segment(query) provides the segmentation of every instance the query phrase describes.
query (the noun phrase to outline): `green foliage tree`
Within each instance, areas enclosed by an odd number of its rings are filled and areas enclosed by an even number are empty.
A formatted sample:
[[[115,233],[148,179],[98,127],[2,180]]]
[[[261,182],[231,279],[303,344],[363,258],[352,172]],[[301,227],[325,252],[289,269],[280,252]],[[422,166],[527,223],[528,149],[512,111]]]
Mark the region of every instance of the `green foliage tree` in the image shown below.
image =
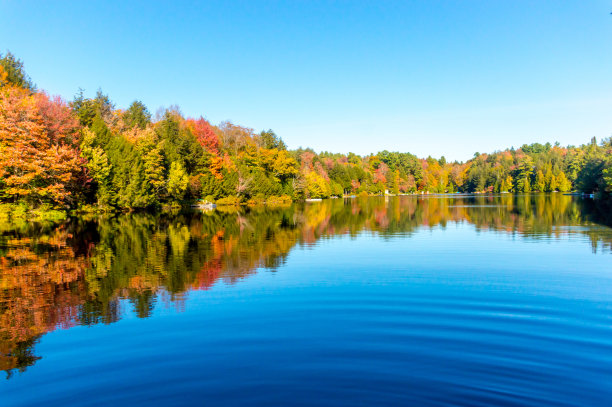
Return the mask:
[[[560,192],[566,192],[571,191],[572,187],[571,183],[567,177],[564,172],[560,172],[556,177],[556,184],[559,191]]]
[[[605,189],[606,192],[611,193],[612,191],[612,159],[608,159],[602,172],[603,176],[603,185]]]
[[[527,157],[521,160],[519,164],[515,178],[515,191],[523,193],[531,192],[531,182],[533,162],[532,162],[531,158]]]
[[[151,124],[151,115],[145,105],[140,101],[134,101],[124,113],[123,115],[123,119],[127,127],[130,128],[137,127],[141,129],[145,129],[147,125]]]
[[[98,206],[106,209],[110,209],[114,202],[114,194],[111,188],[111,173],[112,167],[105,152],[100,146],[96,146],[95,142],[96,134],[91,130],[86,127],[83,131],[83,136],[81,144],[81,156],[86,159],[86,166],[95,183],[93,187],[96,191],[96,202]]]
[[[534,192],[544,192],[546,189],[546,184],[545,177],[542,171],[543,170],[538,170],[536,174],[535,181],[533,188]]]
[[[29,77],[25,72],[22,61],[18,59],[9,51],[5,54],[0,53],[0,87],[10,84],[32,91],[36,91],[36,88]]]
[[[258,140],[262,148],[271,149],[285,150],[287,149],[286,145],[280,137],[275,134],[273,130],[270,129],[265,131],[261,131],[258,136]]]

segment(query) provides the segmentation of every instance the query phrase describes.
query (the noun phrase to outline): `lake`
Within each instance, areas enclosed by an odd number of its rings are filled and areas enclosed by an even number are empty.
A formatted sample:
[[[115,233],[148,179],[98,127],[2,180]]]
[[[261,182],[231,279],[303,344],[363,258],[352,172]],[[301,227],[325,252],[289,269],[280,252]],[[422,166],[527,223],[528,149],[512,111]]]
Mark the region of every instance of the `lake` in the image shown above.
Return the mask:
[[[202,405],[229,406],[514,405],[547,406],[610,405],[612,401],[612,231],[609,211],[594,202],[560,194],[506,195],[409,196],[327,200],[275,208],[229,209],[156,215],[143,213],[71,219],[60,224],[0,223],[0,367],[7,379],[0,380],[1,406],[60,405]]]

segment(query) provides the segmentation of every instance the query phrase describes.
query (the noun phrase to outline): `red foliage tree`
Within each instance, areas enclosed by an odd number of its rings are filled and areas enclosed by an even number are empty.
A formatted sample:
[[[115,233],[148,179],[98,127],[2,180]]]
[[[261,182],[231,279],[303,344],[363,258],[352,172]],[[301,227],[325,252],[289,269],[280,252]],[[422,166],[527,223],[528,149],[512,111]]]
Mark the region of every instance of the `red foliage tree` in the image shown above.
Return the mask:
[[[78,145],[79,139],[79,122],[73,112],[58,95],[51,99],[45,93],[40,93],[36,95],[36,104],[40,117],[41,122],[45,129],[51,143],[56,144]]]
[[[302,170],[312,170],[313,166],[312,162],[315,156],[315,154],[309,151],[305,151],[300,155],[300,160],[302,164]]]
[[[211,153],[218,154],[219,150],[219,140],[215,132],[212,127],[208,121],[201,117],[196,120],[192,119],[188,119],[187,123],[197,140],[199,144]]]

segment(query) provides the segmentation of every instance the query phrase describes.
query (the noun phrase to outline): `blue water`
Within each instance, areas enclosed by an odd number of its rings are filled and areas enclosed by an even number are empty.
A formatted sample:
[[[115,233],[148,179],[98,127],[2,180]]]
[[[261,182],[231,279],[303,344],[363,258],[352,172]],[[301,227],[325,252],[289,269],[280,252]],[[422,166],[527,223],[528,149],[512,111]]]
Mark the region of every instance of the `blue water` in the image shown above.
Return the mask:
[[[165,265],[134,263],[133,268],[162,269],[179,258],[188,258],[177,272],[159,271],[147,315],[138,315],[134,291],[118,282],[130,267],[110,268],[97,281],[102,285],[113,285],[113,321],[85,318],[82,314],[92,301],[102,303],[89,267],[69,291],[86,299],[70,307],[56,300],[53,307],[43,307],[43,314],[69,308],[71,314],[37,339],[31,350],[39,359],[22,369],[12,369],[8,380],[0,382],[1,405],[225,405],[286,406],[457,405],[612,406],[612,228],[588,220],[585,208],[571,200],[566,213],[583,212],[579,217],[542,216],[542,225],[530,215],[497,222],[517,212],[517,202],[502,204],[497,197],[488,209],[480,201],[467,198],[459,202],[464,212],[451,214],[456,202],[442,202],[443,209],[431,209],[408,226],[392,226],[410,214],[404,207],[434,204],[401,197],[390,201],[318,203],[288,210],[293,224],[259,229],[260,216],[270,220],[270,213],[228,214],[217,225],[227,231],[240,223],[236,236],[246,237],[232,246],[220,264],[221,272],[210,285],[174,290],[175,281],[188,275],[199,252],[193,239],[209,240],[213,232],[195,237],[195,225],[207,224],[203,214],[182,215],[181,220],[167,219]],[[267,266],[269,247],[253,243],[255,234],[270,234],[264,239],[273,247],[287,245],[280,259]],[[101,251],[103,220],[82,226]],[[368,206],[363,222],[353,225],[355,205]],[[491,211],[493,223],[474,221],[477,211]],[[115,247],[111,261],[130,264]],[[178,231],[190,230],[186,243],[176,243]],[[244,267],[245,260],[259,257],[252,268]],[[231,247],[231,234],[225,231],[223,242]],[[131,286],[142,280],[142,275],[130,276]],[[86,260],[96,259],[90,248]],[[143,237],[154,241],[158,232]],[[18,301],[5,298],[4,305]]]

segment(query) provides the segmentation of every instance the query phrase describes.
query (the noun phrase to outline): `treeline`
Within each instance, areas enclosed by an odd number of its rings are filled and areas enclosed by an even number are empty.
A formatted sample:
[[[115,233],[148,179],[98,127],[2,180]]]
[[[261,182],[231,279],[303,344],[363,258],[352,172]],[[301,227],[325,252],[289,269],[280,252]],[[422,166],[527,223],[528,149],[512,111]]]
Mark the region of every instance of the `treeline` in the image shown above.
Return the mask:
[[[229,122],[213,125],[205,119],[185,117],[176,106],[159,112],[154,117],[143,103],[135,101],[126,110],[116,108],[109,98],[100,91],[92,98],[86,98],[82,91],[70,103],[37,90],[23,69],[22,63],[11,54],[0,55],[0,202],[31,207],[80,208],[103,210],[148,208],[204,200],[229,204],[339,196],[351,194],[474,192],[524,192],[575,191],[604,194],[612,192],[612,140],[596,141],[577,147],[537,143],[490,154],[475,154],[474,158],[464,163],[431,158],[421,159],[409,153],[383,151],[372,155],[317,153],[310,149],[288,150],[284,142],[271,130],[258,132]]]

